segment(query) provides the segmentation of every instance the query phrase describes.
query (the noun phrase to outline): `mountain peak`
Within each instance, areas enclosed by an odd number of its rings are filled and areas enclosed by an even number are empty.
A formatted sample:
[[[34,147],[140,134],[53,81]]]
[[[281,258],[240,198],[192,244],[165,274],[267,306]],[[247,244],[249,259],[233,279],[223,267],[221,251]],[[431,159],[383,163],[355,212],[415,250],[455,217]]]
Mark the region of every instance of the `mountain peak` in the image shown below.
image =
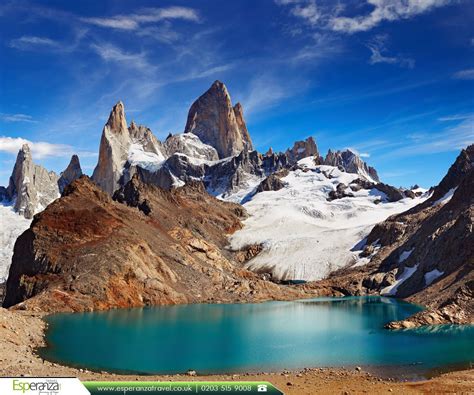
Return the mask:
[[[113,131],[122,133],[127,130],[127,125],[125,115],[125,110],[123,102],[120,101],[115,104],[110,113],[108,120],[106,124]]]
[[[76,154],[72,155],[72,156],[68,166],[62,173],[58,181],[58,186],[61,193],[63,192],[66,186],[70,184],[75,180],[79,178],[83,175],[80,163],[79,158]]]
[[[194,102],[189,111],[185,129],[185,133],[192,133],[196,135],[206,144],[213,146],[217,151],[220,158],[232,156],[239,154],[242,150],[252,150],[253,146],[244,120],[242,107],[238,102],[233,108],[230,96],[225,85],[220,81],[216,80],[209,89]]]

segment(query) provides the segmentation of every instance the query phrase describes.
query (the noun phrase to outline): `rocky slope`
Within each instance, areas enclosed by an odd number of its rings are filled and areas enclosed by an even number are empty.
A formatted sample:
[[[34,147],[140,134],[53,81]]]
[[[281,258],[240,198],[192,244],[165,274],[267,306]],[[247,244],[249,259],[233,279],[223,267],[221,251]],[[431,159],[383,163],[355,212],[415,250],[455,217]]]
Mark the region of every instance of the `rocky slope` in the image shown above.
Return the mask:
[[[240,220],[245,217],[245,212],[240,206],[220,201],[207,194],[201,184],[191,184],[169,191],[143,184],[135,177],[114,195],[116,201],[83,176],[65,189],[63,195],[35,217],[31,227],[18,238],[8,279],[4,306],[45,311],[78,311],[161,304],[191,303],[209,301],[247,301],[280,298],[304,297],[304,290],[285,289],[273,283],[261,280],[258,276],[242,268],[225,248],[228,234],[242,227]]]
[[[237,155],[244,150],[253,150],[252,142],[243,117],[243,109],[239,102],[233,108],[230,96],[225,85],[219,81],[215,81],[209,89],[193,103],[189,111],[185,129],[185,133],[192,133],[196,135],[206,144],[213,146],[217,151],[220,158],[228,157]]]
[[[391,324],[392,328],[444,323],[474,323],[474,235],[473,231],[474,215],[474,144],[462,151],[441,182],[433,191],[429,199],[405,212],[392,216],[385,221],[376,225],[367,237],[362,255],[370,259],[370,263],[366,266],[348,271],[344,270],[334,274],[324,285],[333,284],[335,288],[348,294],[378,293],[405,298],[424,305],[429,308],[405,321]]]
[[[42,210],[50,203],[58,197],[60,192],[71,182],[79,177],[82,173],[77,155],[73,156],[68,166],[59,178],[54,172],[49,172],[42,167],[34,163],[28,145],[24,145],[18,154],[8,188],[0,187],[0,216],[2,227],[0,236],[0,283],[6,281],[16,238],[28,228],[34,215]]]

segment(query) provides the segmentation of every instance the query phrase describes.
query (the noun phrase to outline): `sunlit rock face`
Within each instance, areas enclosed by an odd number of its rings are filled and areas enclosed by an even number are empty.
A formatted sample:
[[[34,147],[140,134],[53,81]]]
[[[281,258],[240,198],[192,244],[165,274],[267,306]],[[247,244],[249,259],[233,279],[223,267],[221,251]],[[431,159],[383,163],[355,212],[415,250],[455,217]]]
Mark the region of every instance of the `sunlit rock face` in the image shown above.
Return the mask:
[[[189,111],[185,129],[185,133],[193,133],[199,137],[203,143],[213,146],[217,151],[220,158],[238,155],[242,150],[253,150],[252,142],[244,121],[242,107],[239,102],[233,108],[230,96],[225,85],[219,81],[215,81],[208,91],[207,91],[193,103]]]

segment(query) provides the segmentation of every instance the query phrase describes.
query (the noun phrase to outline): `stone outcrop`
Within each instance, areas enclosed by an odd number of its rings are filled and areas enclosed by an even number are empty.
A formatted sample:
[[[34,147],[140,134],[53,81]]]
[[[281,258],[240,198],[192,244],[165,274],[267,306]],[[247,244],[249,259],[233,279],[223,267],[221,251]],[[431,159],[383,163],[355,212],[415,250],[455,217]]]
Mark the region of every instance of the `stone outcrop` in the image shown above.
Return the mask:
[[[98,163],[93,173],[92,180],[111,196],[120,185],[119,181],[122,175],[124,167],[128,157],[131,140],[130,134],[126,123],[124,106],[122,102],[118,102],[113,108],[109,116],[109,118],[103,129],[100,143]]]
[[[400,189],[384,183],[377,183],[375,186],[376,189],[385,194],[387,201],[391,202],[395,202],[400,200],[406,197],[404,191],[400,190]],[[416,196],[412,195],[409,197],[413,198]]]
[[[252,142],[244,121],[242,106],[238,103],[233,108],[230,96],[225,85],[219,81],[215,81],[208,91],[207,91],[193,103],[189,111],[185,129],[185,133],[192,133],[198,136],[203,143],[210,145],[216,149],[220,158],[228,157],[238,155],[241,151],[253,149]]]
[[[291,149],[288,149],[286,152],[290,163],[295,163],[301,159],[311,156],[315,156],[315,157],[319,158],[319,152],[316,143],[312,137],[308,137],[305,141],[296,141]]]
[[[79,158],[77,155],[73,155],[69,164],[66,169],[62,172],[58,181],[58,185],[60,193],[62,193],[65,187],[71,183],[75,180],[81,177],[83,173],[81,168]]]
[[[41,166],[34,164],[29,146],[25,143],[22,147],[17,156],[16,162],[5,193],[5,198],[13,202],[15,211],[26,218],[31,219],[37,213],[44,209],[50,203],[59,196],[58,177],[54,172],[49,172]]]
[[[345,171],[349,173],[359,174],[361,176],[371,181],[378,182],[380,181],[378,175],[376,171],[373,167],[368,166],[359,156],[350,150],[339,151],[335,151],[329,150],[322,164],[330,166],[338,167],[341,171]]]
[[[227,236],[242,227],[241,220],[247,215],[241,206],[218,200],[207,194],[201,183],[193,183],[170,191],[144,184],[136,177],[116,193],[116,202],[86,177],[82,177],[65,188],[63,195],[35,218],[30,228],[20,236],[16,243],[14,255],[7,284],[4,306],[17,309],[47,311],[85,311],[151,305],[206,302],[231,302],[297,298],[306,295],[306,290],[282,287],[267,281],[244,269],[234,259],[234,254],[227,250]]]
[[[271,174],[262,181],[258,186],[256,190],[256,193],[267,191],[277,191],[285,187],[286,183],[280,179],[283,178],[289,174],[289,171],[285,169],[279,172]]]

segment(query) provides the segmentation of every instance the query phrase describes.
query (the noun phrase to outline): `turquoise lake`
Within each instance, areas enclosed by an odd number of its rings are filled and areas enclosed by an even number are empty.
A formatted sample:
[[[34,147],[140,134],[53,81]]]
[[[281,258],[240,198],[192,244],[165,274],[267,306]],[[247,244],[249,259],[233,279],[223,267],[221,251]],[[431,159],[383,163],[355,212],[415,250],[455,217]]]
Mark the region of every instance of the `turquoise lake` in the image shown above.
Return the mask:
[[[89,369],[147,374],[161,374],[182,373],[192,368],[201,374],[212,373],[231,373],[319,367],[351,366],[394,367],[421,372],[452,367],[464,367],[474,360],[474,327],[442,326],[411,330],[390,331],[383,328],[384,323],[405,318],[422,309],[418,306],[389,298],[375,297],[351,297],[347,298],[322,298],[300,301],[251,304],[202,304],[118,310],[88,313],[58,314],[47,317],[49,325],[46,336],[48,346],[40,350],[41,356],[47,359]]]

